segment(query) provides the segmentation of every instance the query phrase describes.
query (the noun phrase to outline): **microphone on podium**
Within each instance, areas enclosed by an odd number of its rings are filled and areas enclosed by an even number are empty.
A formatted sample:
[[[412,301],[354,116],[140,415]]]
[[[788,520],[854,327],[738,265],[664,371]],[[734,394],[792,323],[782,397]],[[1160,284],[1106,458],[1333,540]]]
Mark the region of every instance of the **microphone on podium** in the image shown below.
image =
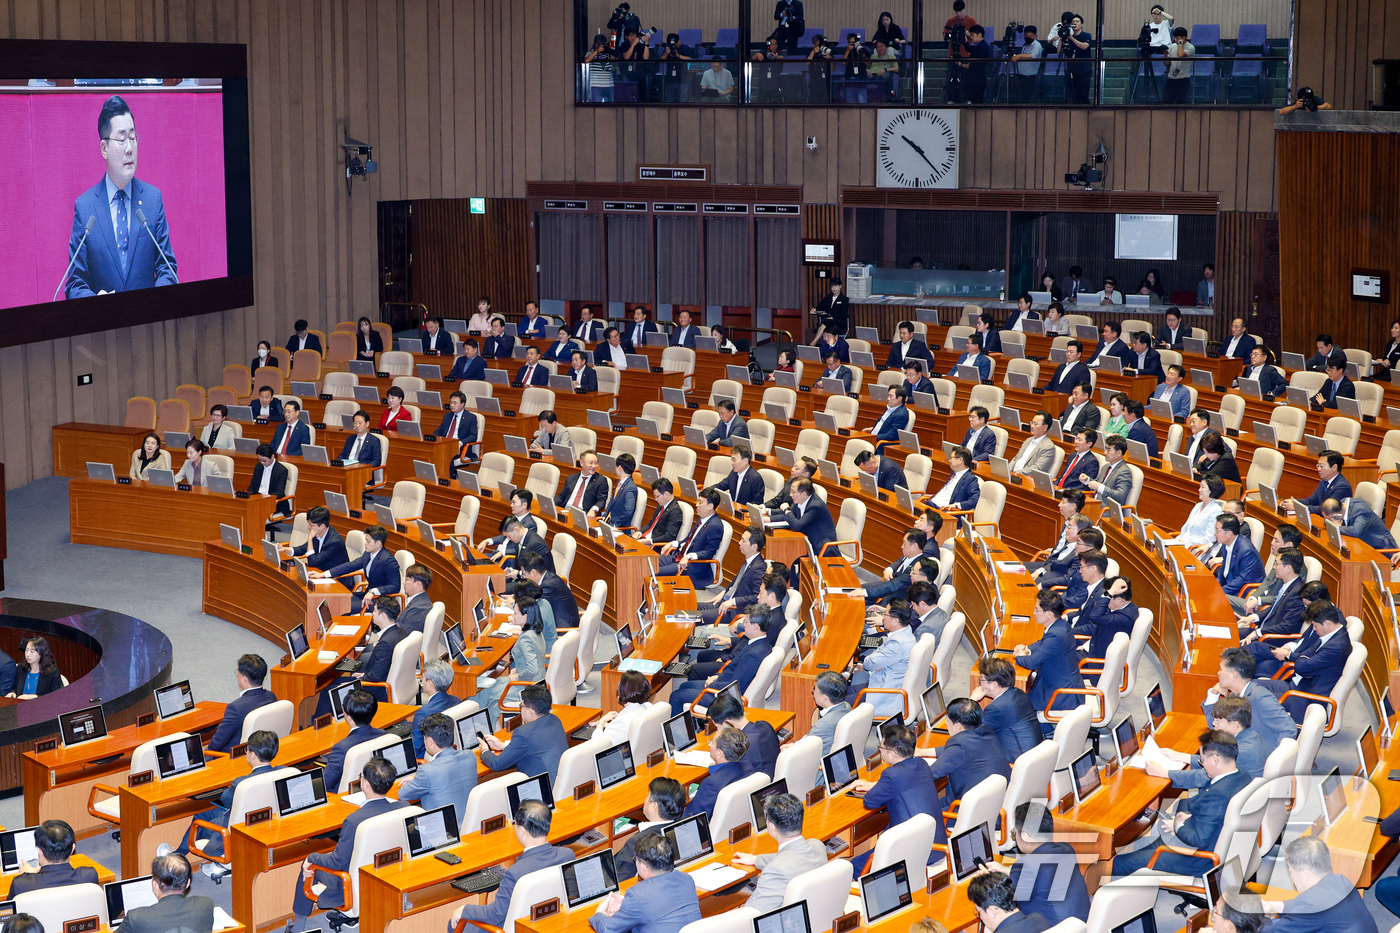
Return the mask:
[[[179,285],[178,275],[174,266],[170,261],[151,231],[143,211],[141,208],[137,208],[136,213],[137,218],[144,228],[159,252],[176,281]]]
[[[74,251],[64,275],[55,291],[51,301],[56,301],[59,293],[62,289],[75,263],[78,253],[82,248],[86,239],[93,229],[96,222],[96,215],[90,215],[86,222],[83,234],[77,246]]]

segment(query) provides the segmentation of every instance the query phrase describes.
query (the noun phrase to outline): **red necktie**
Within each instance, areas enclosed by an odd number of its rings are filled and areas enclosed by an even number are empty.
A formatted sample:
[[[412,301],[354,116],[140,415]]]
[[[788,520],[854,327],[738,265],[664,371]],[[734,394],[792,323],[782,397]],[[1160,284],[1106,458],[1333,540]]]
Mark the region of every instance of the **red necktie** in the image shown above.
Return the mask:
[[[644,536],[649,536],[655,527],[661,515],[664,511],[664,508],[658,506],[658,507],[654,514],[652,522],[647,527],[643,533]]]
[[[571,507],[580,508],[589,479],[582,474],[579,474],[575,494],[571,503]]]
[[[1063,489],[1066,481],[1073,474],[1073,470],[1083,455],[1077,453],[1074,459],[1062,474],[1057,485],[1059,488]]]
[[[525,377],[523,381],[526,385],[530,385],[532,382],[532,377],[534,366],[533,364],[527,368]]]
[[[278,452],[281,455],[285,455],[289,444],[293,428],[293,424],[289,422],[285,426],[286,429],[284,434],[283,441]]]
[[[458,430],[460,422],[461,413],[457,413],[454,417],[449,436],[456,438],[458,435]]]

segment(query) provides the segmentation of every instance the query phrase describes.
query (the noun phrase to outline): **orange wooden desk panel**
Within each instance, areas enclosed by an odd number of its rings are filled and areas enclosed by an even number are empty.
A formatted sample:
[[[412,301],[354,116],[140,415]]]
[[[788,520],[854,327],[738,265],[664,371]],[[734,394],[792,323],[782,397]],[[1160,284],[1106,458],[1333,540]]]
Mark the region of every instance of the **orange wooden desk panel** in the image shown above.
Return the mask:
[[[168,842],[174,847],[185,834],[193,817],[210,806],[210,802],[193,799],[195,795],[225,787],[250,771],[246,759],[211,757],[204,769],[135,787],[120,787],[122,877],[132,877],[145,873],[160,842]],[[349,734],[349,722],[343,721],[321,730],[308,729],[295,732],[282,740],[274,765],[291,766],[325,755],[335,743]],[[381,704],[372,724],[382,729],[412,716],[418,707]]]
[[[306,623],[308,633],[315,633],[319,624],[318,604],[325,601],[334,615],[343,615],[350,610],[350,593],[340,582],[317,586],[309,593],[292,571],[283,571],[266,562],[261,555],[246,555],[231,549],[218,540],[204,541],[203,612],[232,622],[277,644],[284,643],[285,634],[298,624]]]
[[[780,675],[780,707],[794,713],[793,738],[799,739],[809,732],[816,707],[813,693],[816,677],[828,670],[842,673],[855,655],[864,632],[865,606],[863,598],[830,593],[824,601],[818,599],[816,576],[804,567],[802,575],[802,595],[806,606],[817,605],[821,614],[819,635],[813,648],[809,632],[805,661],[796,667],[785,667]],[[822,558],[824,581],[828,587],[846,588],[859,586],[858,578],[846,562],[836,558]]]
[[[365,464],[356,464],[346,467],[310,463],[301,458],[287,458],[298,466],[296,505],[298,512],[324,504],[326,490],[344,495],[353,508],[359,506],[365,485],[370,482],[374,468]],[[232,457],[235,467],[234,488],[241,491],[250,487],[257,462],[256,456],[251,454],[239,454],[232,451],[218,451],[218,453]],[[338,448],[326,451],[329,458],[333,459],[341,452]],[[177,460],[183,463],[183,453]]]
[[[458,445],[435,438],[420,440],[407,438],[394,431],[386,431],[381,435],[389,439],[388,457],[384,464],[385,480],[391,483],[401,480],[416,478],[413,460],[420,460],[434,464],[440,476],[448,476],[451,461],[461,450]],[[328,457],[338,456],[348,438],[353,437],[353,432],[337,427],[316,430],[316,444],[327,448]],[[278,424],[244,424],[244,437],[253,437],[265,443],[272,443]],[[302,464],[302,457],[287,457],[289,462]],[[425,433],[429,438],[437,423],[429,425]],[[324,505],[323,501],[314,501],[309,505]]]
[[[357,808],[332,792],[326,805],[283,818],[276,816],[270,821],[250,827],[243,823],[234,825],[229,850],[232,870],[232,916],[250,930],[257,930],[275,923],[279,925],[292,917],[293,892],[301,886],[300,864],[312,852],[329,852],[335,845],[334,840],[315,837],[337,830]]]
[[[133,725],[114,729],[102,739],[69,748],[61,746],[45,753],[25,752],[21,759],[21,766],[26,826],[33,826],[51,818],[67,821],[80,839],[115,828],[108,822],[96,820],[86,809],[92,784],[99,783],[117,785],[125,783],[129,770],[131,753],[141,744],[178,732],[199,732],[211,729],[222,720],[225,704],[203,700],[188,712],[141,727]],[[119,755],[115,760],[98,765],[93,761]]]
[[[1389,567],[1389,555],[1383,555],[1358,538],[1343,537],[1343,543],[1351,553],[1347,558],[1331,546],[1322,530],[1319,516],[1312,516],[1312,524],[1318,534],[1303,532],[1301,548],[1304,554],[1317,558],[1322,565],[1322,579],[1327,585],[1333,600],[1347,615],[1362,615],[1362,589],[1365,583],[1373,579],[1371,564],[1374,560],[1383,568]],[[1259,519],[1264,525],[1266,541],[1270,539],[1281,523],[1287,522],[1301,527],[1296,518],[1283,518],[1252,501],[1246,504],[1247,515]]]
[[[117,877],[113,871],[94,861],[90,857],[80,854],[75,854],[69,860],[71,865],[75,867],[91,867],[97,872],[99,884],[104,885],[116,881]],[[11,885],[19,872],[0,875],[0,901],[8,898]]]
[[[132,453],[138,449],[147,430],[143,428],[76,422],[70,422],[52,427],[52,437],[54,461],[53,472],[54,476],[87,477],[87,462],[112,463],[118,476],[128,475]]]
[[[244,541],[255,542],[263,533],[266,521],[276,504],[271,496],[252,496],[246,499],[210,493],[199,487],[186,491],[151,486],[143,481],[133,481],[132,485],[110,484],[76,476],[69,483],[70,535],[72,542],[201,558],[205,540],[220,538],[220,523],[238,527]]]
[[[291,701],[296,711],[296,728],[304,728],[311,724],[315,703],[321,691],[340,676],[335,666],[347,657],[368,631],[370,623],[368,615],[337,620],[332,624],[352,626],[354,635],[326,635],[320,638],[314,637],[318,629],[308,624],[306,632],[312,647],[303,656],[285,665],[279,664],[268,671],[271,677],[269,688],[278,698]],[[332,652],[335,656],[328,660],[320,660],[320,651]]]

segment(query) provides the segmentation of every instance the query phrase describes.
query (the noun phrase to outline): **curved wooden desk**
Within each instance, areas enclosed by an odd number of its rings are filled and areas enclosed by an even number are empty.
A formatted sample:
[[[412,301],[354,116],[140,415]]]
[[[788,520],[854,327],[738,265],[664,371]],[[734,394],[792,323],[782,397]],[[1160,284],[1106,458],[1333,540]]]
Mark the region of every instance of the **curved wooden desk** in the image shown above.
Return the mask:
[[[245,498],[211,493],[203,487],[185,490],[156,487],[139,480],[128,485],[104,483],[77,476],[69,481],[70,536],[73,543],[132,549],[197,558],[203,555],[204,541],[220,538],[220,524],[237,526],[244,542],[257,542],[275,506],[274,497],[255,495]]]
[[[285,644],[285,634],[298,624],[305,624],[308,637],[312,637],[319,627],[318,605],[326,602],[334,616],[349,612],[351,592],[338,583],[317,586],[312,590],[301,584],[294,571],[283,571],[264,560],[261,555],[248,555],[233,550],[217,540],[204,542],[203,611],[236,624],[276,644]]]

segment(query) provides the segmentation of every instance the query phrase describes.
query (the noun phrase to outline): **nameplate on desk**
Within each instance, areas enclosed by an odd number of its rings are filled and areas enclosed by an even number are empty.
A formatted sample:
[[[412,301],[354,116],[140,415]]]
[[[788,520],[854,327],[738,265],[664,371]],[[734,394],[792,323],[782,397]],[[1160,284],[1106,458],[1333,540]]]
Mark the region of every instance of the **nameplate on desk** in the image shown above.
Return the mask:
[[[376,372],[376,377],[381,379],[390,377],[390,373],[386,372]]]
[[[877,766],[881,764],[882,760],[881,754],[878,752],[867,757],[866,764],[866,771],[874,771]]]
[[[922,737],[927,731],[927,723],[922,719],[917,719],[914,724],[914,734],[916,739]]]
[[[285,668],[291,665],[293,658],[290,654],[284,654],[281,657],[278,666],[280,668]]]
[[[192,485],[188,483],[181,483],[177,485],[177,489],[181,491],[192,491]]]
[[[269,822],[272,818],[272,809],[270,806],[246,812],[245,821],[246,825],[251,826],[257,825],[264,822]]]
[[[596,794],[596,781],[589,780],[575,786],[573,790],[573,799],[578,802]]]
[[[712,720],[706,719],[704,726],[704,731],[707,736],[714,736],[718,731],[718,727]]]
[[[241,545],[240,550],[242,554],[251,556],[252,552],[252,548],[251,545],[244,544],[246,545]]]
[[[542,919],[559,913],[560,909],[560,901],[557,897],[531,906],[530,911],[530,917],[532,923]]]
[[[269,419],[263,418],[255,418],[253,422],[258,425],[265,425],[269,423]]]
[[[37,741],[34,748],[35,754],[41,754],[47,752],[56,750],[58,746],[58,738],[45,740]]]
[[[752,835],[753,828],[751,822],[746,822],[730,829],[728,835],[728,840],[731,845],[736,844],[741,841],[748,838]]]
[[[800,419],[794,418],[789,418],[788,421],[789,426],[801,426],[802,422]]]
[[[1072,791],[1061,798],[1057,806],[1057,812],[1062,815],[1067,813],[1075,807],[1075,795]]]
[[[120,485],[131,485],[132,481],[130,477],[117,477],[116,483]]]
[[[831,933],[847,933],[858,928],[861,923],[861,916],[859,911],[855,911],[836,918],[831,929]]]
[[[86,918],[71,920],[64,922],[63,927],[63,933],[90,933],[99,929],[100,925],[100,918],[95,915]]]
[[[325,430],[326,426],[325,422],[315,422],[311,425],[317,430]]]
[[[838,436],[844,437],[848,437],[851,435],[851,431],[848,429],[838,428],[837,430]]]
[[[504,726],[506,730],[512,732],[523,723],[522,716],[517,715],[509,718],[504,721]]]
[[[1119,761],[1116,757],[1108,760],[1103,772],[1103,777],[1106,779],[1115,775],[1119,770]]]
[[[353,795],[361,792],[362,781],[358,779],[350,782],[347,786],[347,794]]]
[[[401,862],[403,858],[403,850],[400,846],[392,849],[379,852],[374,855],[373,862],[375,868],[378,869]]]
[[[334,725],[335,719],[334,714],[328,713],[316,718],[313,723],[313,727],[317,730],[330,727]]]
[[[932,894],[948,886],[950,879],[950,870],[946,869],[935,873],[928,877],[926,890],[928,894]]]
[[[136,723],[138,729],[145,726],[153,724],[156,720],[157,714],[153,712],[138,716]]]
[[[824,784],[819,784],[807,792],[805,799],[807,807],[813,806],[825,799],[827,794],[826,788]]]
[[[128,778],[128,787],[135,787],[154,782],[154,770],[147,770],[142,772],[131,773]]]
[[[247,743],[241,743],[228,749],[228,757],[233,760],[244,757],[247,751]]]
[[[504,828],[506,818],[504,814],[500,814],[483,820],[480,825],[480,831],[481,835],[488,835]]]
[[[656,767],[666,760],[666,753],[664,749],[659,749],[647,755],[646,763],[648,767]]]

